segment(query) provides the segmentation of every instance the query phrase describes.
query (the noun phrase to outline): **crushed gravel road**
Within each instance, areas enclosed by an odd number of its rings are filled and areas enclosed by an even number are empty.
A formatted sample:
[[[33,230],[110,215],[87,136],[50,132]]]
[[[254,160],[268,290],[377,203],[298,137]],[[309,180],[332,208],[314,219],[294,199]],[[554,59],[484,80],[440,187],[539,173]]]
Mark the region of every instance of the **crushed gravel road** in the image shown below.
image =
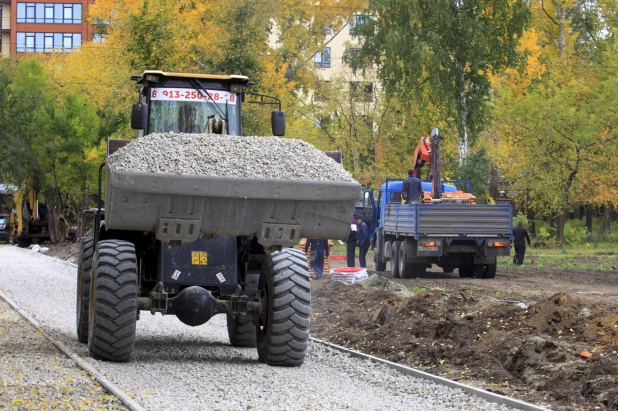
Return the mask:
[[[96,410],[127,410],[117,398],[106,393],[100,385],[61,352],[37,329],[8,305],[4,300],[0,298],[0,410],[65,409]]]
[[[0,289],[40,323],[46,333],[61,341],[149,410],[325,410],[507,410],[506,406],[499,406],[450,388],[410,377],[378,364],[355,358],[316,344],[310,346],[305,364],[299,368],[277,368],[258,363],[256,349],[230,348],[227,335],[225,317],[220,315],[201,327],[190,328],[173,317],[153,316],[142,311],[132,362],[121,364],[100,362],[87,357],[87,347],[77,342],[75,331],[75,292],[76,266],[16,247],[0,246]],[[24,358],[27,363],[35,362],[38,351],[31,350]]]
[[[119,170],[232,177],[247,177],[281,179],[321,180],[354,182],[353,178],[342,166],[312,145],[301,140],[272,137],[247,137],[201,134],[154,133],[133,141],[110,156],[108,162],[111,168]]]

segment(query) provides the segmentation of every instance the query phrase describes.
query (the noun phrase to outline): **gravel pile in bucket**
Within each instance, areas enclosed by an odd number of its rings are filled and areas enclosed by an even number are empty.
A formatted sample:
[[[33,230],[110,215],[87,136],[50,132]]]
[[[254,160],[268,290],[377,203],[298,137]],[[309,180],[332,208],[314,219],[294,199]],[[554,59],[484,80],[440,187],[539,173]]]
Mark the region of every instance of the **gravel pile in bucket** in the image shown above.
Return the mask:
[[[275,137],[244,137],[210,134],[154,133],[133,141],[109,157],[108,165],[115,170],[199,175],[286,179],[343,181],[354,182],[350,174],[338,163],[310,144],[298,139],[287,139]]]

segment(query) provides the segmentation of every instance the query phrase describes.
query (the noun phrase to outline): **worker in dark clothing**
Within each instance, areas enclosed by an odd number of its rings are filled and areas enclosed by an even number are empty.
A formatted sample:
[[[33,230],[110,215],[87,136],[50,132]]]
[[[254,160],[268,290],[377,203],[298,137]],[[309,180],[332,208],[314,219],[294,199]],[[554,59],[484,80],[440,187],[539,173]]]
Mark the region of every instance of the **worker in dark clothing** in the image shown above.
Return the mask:
[[[366,268],[366,257],[370,244],[370,240],[368,226],[363,222],[361,217],[357,217],[358,236],[359,256],[359,264],[361,268]]]
[[[318,280],[322,277],[323,273],[324,264],[325,256],[328,257],[329,253],[328,240],[311,239],[307,239],[304,249],[306,254],[308,250],[310,253],[310,265],[311,269],[315,274],[316,280]]]
[[[523,226],[522,222],[518,220],[517,227],[513,229],[515,254],[513,258],[513,263],[518,265],[522,265],[523,263],[526,250],[526,240],[529,246],[531,244],[529,235],[527,231]]]
[[[424,196],[421,180],[414,176],[414,169],[408,169],[408,178],[403,181],[402,195],[405,199],[405,204],[415,204],[419,203]]]
[[[351,220],[351,225],[347,240],[346,239],[347,255],[347,267],[355,267],[355,251],[358,241],[358,230],[355,217]]]

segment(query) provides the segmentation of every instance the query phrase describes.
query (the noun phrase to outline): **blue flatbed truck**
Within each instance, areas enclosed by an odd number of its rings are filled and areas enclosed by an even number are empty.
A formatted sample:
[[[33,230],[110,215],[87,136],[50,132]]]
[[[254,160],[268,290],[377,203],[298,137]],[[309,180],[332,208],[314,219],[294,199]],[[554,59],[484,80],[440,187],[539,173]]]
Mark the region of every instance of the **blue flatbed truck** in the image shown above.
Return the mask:
[[[402,179],[388,179],[381,187],[376,202],[372,191],[364,189],[362,201],[356,207],[356,214],[361,216],[369,224],[376,271],[385,271],[389,260],[392,278],[413,278],[425,275],[427,269],[434,264],[442,268],[445,273],[452,273],[456,268],[461,278],[494,278],[497,270],[497,256],[509,256],[513,232],[512,227],[512,205],[491,205],[448,202],[438,202],[430,204],[401,204]],[[456,186],[442,183],[442,192],[456,191]],[[423,181],[423,191],[431,191],[431,182]]]

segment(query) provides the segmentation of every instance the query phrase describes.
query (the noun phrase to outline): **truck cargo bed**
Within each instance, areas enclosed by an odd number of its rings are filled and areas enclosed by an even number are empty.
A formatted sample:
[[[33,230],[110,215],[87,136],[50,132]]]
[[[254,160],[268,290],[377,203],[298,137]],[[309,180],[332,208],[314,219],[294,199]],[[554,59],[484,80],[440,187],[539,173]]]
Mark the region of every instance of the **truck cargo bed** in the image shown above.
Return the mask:
[[[113,229],[155,232],[158,239],[165,241],[194,241],[201,235],[213,235],[256,236],[263,247],[296,245],[302,237],[326,239],[346,239],[350,226],[349,221],[354,212],[354,207],[360,196],[360,185],[355,182],[343,182],[304,180],[290,180],[226,177],[138,172],[114,170],[107,167],[105,199],[106,214],[105,219],[106,229]]]
[[[387,233],[420,237],[424,236],[473,237],[486,237],[501,236],[510,237],[512,233],[512,209],[510,205],[447,204],[408,204],[392,203],[387,205],[384,217],[384,232]]]

